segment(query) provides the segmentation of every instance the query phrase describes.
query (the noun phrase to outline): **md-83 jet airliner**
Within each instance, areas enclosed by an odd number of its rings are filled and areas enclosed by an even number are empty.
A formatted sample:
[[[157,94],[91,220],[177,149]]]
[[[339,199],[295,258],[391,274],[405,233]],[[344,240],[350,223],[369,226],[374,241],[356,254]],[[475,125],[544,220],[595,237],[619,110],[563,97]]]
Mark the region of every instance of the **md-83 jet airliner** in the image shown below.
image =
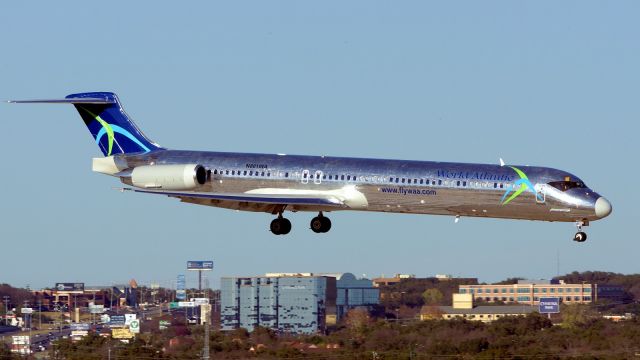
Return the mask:
[[[117,177],[127,186],[123,190],[173,197],[188,203],[238,210],[270,213],[277,217],[270,222],[271,233],[278,235],[289,234],[292,223],[282,215],[287,211],[301,211],[317,213],[310,222],[311,231],[323,233],[330,231],[331,222],[325,214],[332,211],[351,210],[455,216],[456,221],[461,217],[479,217],[574,222],[578,229],[574,241],[583,242],[588,236],[581,230],[591,222],[608,216],[612,210],[610,202],[591,189],[578,177],[565,171],[544,167],[481,164],[312,156],[172,150],[162,147],[145,136],[124,111],[117,96],[109,92],[93,92],[67,95],[64,99],[9,101],[16,103],[58,103],[74,105],[104,156],[93,160],[93,171]]]

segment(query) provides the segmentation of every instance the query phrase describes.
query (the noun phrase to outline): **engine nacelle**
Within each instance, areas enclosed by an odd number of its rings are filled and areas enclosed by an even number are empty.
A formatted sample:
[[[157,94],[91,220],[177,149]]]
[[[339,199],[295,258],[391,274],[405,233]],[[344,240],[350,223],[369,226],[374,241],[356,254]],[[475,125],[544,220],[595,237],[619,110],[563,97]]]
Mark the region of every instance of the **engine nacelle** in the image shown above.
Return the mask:
[[[149,189],[149,188],[171,190],[190,190],[206,183],[207,179],[207,171],[202,165],[194,164],[181,164],[179,165],[151,165],[137,166],[132,170],[130,179],[133,186]]]

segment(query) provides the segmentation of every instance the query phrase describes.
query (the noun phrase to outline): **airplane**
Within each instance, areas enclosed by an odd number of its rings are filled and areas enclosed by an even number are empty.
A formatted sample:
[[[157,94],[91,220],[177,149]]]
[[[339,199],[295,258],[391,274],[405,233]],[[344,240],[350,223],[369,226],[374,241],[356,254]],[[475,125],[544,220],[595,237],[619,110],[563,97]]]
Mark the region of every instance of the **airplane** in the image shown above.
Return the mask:
[[[36,100],[13,100],[9,103],[49,103],[74,105],[104,156],[92,159],[92,171],[118,177],[127,186],[120,190],[173,197],[187,203],[238,210],[269,213],[277,217],[270,222],[270,231],[277,236],[291,232],[291,222],[283,216],[285,211],[318,213],[309,224],[314,233],[327,233],[332,225],[327,212],[349,210],[454,216],[456,222],[462,217],[476,217],[531,220],[555,222],[574,222],[577,228],[573,241],[583,242],[588,238],[582,227],[611,214],[612,206],[608,200],[589,188],[581,179],[570,173],[552,168],[503,164],[481,164],[338,157],[172,150],[163,147],[146,137],[125,112],[116,94],[109,92],[89,92],[69,95],[62,99]]]

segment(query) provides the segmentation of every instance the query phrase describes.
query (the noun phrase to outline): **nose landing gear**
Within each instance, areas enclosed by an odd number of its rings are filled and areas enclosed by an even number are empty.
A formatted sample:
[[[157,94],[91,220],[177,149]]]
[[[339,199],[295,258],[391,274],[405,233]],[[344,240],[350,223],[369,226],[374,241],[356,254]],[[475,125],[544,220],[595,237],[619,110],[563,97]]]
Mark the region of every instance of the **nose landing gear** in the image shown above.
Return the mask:
[[[587,226],[589,225],[588,221],[582,220],[584,221],[577,221],[576,224],[578,231],[574,236],[573,240],[577,242],[583,242],[587,240],[587,234],[581,230],[583,226]]]

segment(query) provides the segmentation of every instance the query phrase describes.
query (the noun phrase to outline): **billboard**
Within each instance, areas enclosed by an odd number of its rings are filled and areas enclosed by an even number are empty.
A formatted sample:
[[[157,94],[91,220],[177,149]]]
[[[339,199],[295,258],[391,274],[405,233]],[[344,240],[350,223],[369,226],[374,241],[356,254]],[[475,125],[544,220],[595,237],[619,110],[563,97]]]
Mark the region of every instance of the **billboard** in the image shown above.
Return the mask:
[[[110,317],[109,326],[114,327],[124,327],[125,325],[126,320],[125,315],[111,315]]]
[[[560,302],[560,298],[554,297],[543,297],[545,298],[540,298],[539,303],[539,313],[544,314],[559,313]]]
[[[28,336],[12,336],[12,340],[11,352],[13,353],[24,354],[29,354],[31,353],[30,346],[30,337]]]
[[[135,334],[140,333],[140,324],[139,320],[135,319],[129,323],[129,329],[131,333]]]
[[[54,289],[60,291],[70,291],[83,292],[84,290],[85,284],[83,283],[56,283]]]
[[[191,298],[190,301],[195,303],[197,306],[202,305],[203,305],[209,304],[209,299],[207,298]]]
[[[176,299],[181,300],[187,299],[186,298],[186,282],[185,275],[179,275],[177,276],[176,289]]]
[[[90,305],[89,308],[90,313],[93,314],[100,314],[104,313],[105,310],[104,305]]]
[[[131,322],[132,321],[137,319],[137,315],[135,314],[125,314],[125,326],[129,326]]]
[[[130,330],[129,328],[123,328],[121,329],[112,329],[112,338],[117,339],[130,339],[134,337],[134,335]]]
[[[208,271],[213,270],[213,261],[187,261],[187,270],[198,271]]]

